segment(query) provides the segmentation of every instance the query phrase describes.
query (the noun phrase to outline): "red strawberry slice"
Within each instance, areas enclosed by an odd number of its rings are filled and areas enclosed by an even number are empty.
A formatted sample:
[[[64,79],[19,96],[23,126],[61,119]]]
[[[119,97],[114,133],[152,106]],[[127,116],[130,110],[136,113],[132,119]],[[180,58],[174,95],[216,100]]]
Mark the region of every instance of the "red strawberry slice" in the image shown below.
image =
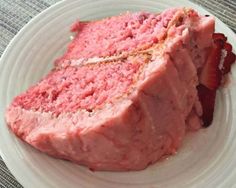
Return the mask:
[[[203,112],[202,119],[204,124],[203,125],[204,127],[208,127],[212,122],[213,118],[214,108],[215,104],[216,90],[212,90],[208,88],[201,84],[197,86],[198,93],[199,99],[202,105]]]
[[[227,40],[227,38],[224,34],[220,33],[214,33],[212,37],[214,41],[218,40],[222,40],[224,42],[228,41]]]
[[[232,45],[226,42],[227,38],[224,34],[220,33],[214,33],[213,36],[214,45],[210,52],[205,65],[201,73],[200,78],[199,77],[200,83],[198,87],[197,87],[199,99],[202,105],[203,111],[202,119],[204,123],[203,127],[208,127],[212,122],[213,118],[214,108],[215,103],[216,91],[220,85],[223,74],[224,75],[230,72],[231,66],[235,61],[236,57],[234,53],[232,51]],[[220,70],[219,65],[221,61],[222,55],[221,56],[223,48],[226,52],[226,55],[223,61],[223,64],[221,69]]]
[[[220,70],[219,67],[220,62],[221,58],[221,51],[223,47],[224,43],[223,44],[222,40],[216,40],[214,46],[213,44],[213,48],[211,50],[206,63],[201,73],[200,78],[200,83],[207,87],[207,88],[212,89],[214,90],[218,88],[220,84],[222,75]]]
[[[224,49],[228,52],[232,52],[232,45],[226,42],[224,44]]]
[[[224,49],[225,49],[227,53],[225,57],[223,62],[223,66],[221,70],[223,75],[224,75],[230,72],[231,66],[235,61],[236,56],[235,55],[232,51],[232,45],[226,42],[224,45]]]
[[[223,75],[224,75],[230,72],[231,66],[235,61],[236,57],[234,53],[230,52],[228,52],[224,60],[223,65],[222,71]]]

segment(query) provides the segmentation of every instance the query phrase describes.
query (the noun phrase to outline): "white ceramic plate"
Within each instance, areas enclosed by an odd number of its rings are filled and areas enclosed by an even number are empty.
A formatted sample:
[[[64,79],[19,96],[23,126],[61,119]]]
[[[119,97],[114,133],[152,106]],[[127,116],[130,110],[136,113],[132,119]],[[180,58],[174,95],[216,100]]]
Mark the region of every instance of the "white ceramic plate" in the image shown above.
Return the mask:
[[[69,41],[69,25],[78,18],[82,20],[89,20],[96,19],[117,14],[128,10],[135,11],[143,10],[157,12],[169,7],[180,6],[192,7],[197,10],[202,14],[211,14],[200,7],[187,1],[163,0],[148,0],[144,1],[140,0],[121,0],[117,1],[103,0],[94,1],[90,0],[72,0],[68,1],[64,1],[53,6],[36,17],[21,30],[10,44],[1,59],[0,66],[0,83],[1,87],[0,94],[0,141],[1,155],[11,171],[22,185],[26,188],[36,187],[41,188],[49,187],[58,188],[62,187],[93,188],[140,188],[199,187],[236,187],[236,118],[235,114],[236,110],[236,106],[232,99],[236,97],[235,81],[236,71],[234,66],[231,77],[233,82],[227,88],[222,89],[218,92],[215,112],[213,124],[208,128],[187,136],[182,147],[176,155],[162,162],[157,163],[142,171],[134,172],[92,172],[83,167],[64,161],[52,158],[37,151],[30,146],[17,139],[8,129],[4,121],[4,112],[6,107],[15,95],[26,89],[30,85],[38,80],[49,71],[55,58],[61,54]],[[216,27],[217,31],[224,32],[236,50],[235,34],[225,25],[216,18]]]

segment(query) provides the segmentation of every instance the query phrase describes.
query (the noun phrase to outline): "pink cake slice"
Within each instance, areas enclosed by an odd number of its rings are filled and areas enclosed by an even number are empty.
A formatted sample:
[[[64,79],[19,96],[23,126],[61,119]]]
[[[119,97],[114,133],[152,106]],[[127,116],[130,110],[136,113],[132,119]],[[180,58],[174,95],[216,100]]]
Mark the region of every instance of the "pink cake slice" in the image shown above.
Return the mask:
[[[213,46],[212,37],[214,30],[214,19],[210,17],[199,16],[193,9],[178,8],[180,9],[169,9],[158,15],[147,13],[128,13],[120,16],[116,16],[98,21],[83,23],[77,22],[72,29],[78,33],[69,45],[67,52],[58,60],[55,68],[37,84],[15,98],[7,110],[6,115],[6,121],[13,132],[20,138],[39,150],[57,158],[66,159],[79,164],[85,165],[94,170],[110,170],[115,171],[140,170],[155,162],[165,155],[174,154],[180,146],[187,131],[192,130],[198,130],[202,125],[202,110],[196,87],[199,83],[198,74],[206,61],[209,50]],[[128,36],[126,31],[130,31]]]

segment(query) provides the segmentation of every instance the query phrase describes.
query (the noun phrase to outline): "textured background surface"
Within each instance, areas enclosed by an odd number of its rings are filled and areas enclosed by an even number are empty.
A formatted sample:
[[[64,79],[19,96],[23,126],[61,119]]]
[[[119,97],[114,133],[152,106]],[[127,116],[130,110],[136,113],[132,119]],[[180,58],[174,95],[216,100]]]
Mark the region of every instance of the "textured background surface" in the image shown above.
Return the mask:
[[[52,5],[60,0],[0,0],[0,57],[4,50],[10,41],[25,24],[36,15],[51,5]],[[236,33],[236,0],[190,0],[196,3],[205,8],[220,19],[230,27]],[[15,179],[11,174],[0,157],[0,187],[3,188],[20,188],[22,187]]]

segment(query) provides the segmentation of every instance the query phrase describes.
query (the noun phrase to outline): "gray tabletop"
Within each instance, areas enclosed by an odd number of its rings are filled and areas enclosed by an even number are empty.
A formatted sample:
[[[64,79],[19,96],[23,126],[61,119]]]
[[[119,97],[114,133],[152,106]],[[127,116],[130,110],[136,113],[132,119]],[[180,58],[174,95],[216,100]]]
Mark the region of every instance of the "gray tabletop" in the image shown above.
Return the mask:
[[[48,7],[59,1],[60,0],[0,0],[0,57],[10,41],[25,24],[36,15]],[[236,0],[190,0],[200,5],[208,10],[220,19],[225,23],[236,33]],[[12,175],[7,168],[0,156],[0,188],[20,188],[22,187]]]

